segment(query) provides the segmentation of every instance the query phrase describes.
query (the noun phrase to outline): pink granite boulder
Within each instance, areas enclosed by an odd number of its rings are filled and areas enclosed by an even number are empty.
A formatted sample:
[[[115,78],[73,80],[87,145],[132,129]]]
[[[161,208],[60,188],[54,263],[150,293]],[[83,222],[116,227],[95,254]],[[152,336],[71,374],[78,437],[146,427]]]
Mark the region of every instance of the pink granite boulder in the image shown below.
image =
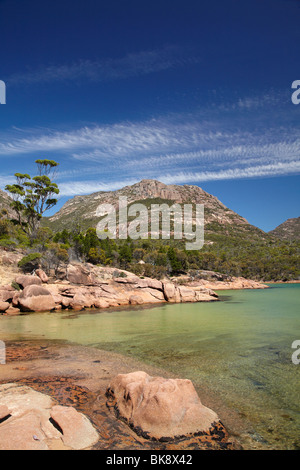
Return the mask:
[[[19,306],[21,311],[49,311],[55,309],[55,301],[52,295],[48,290],[43,287],[36,285],[29,285],[22,291],[19,297]]]
[[[203,405],[191,381],[180,379],[167,379],[160,377],[152,377],[142,371],[126,374],[120,374],[112,380],[107,391],[108,405],[113,407],[116,411],[118,416],[127,422],[136,432],[144,437],[159,440],[166,440],[178,437],[194,435],[198,433],[209,434],[220,421],[216,413]]]

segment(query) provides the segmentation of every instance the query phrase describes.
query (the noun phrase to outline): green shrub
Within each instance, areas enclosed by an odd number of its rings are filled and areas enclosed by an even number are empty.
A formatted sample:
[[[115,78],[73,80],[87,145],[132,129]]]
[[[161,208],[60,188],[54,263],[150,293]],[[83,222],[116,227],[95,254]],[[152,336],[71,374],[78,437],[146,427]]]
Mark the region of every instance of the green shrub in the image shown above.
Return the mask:
[[[26,272],[30,272],[38,268],[42,255],[39,253],[30,253],[22,258],[19,262],[18,265],[22,270]]]
[[[0,246],[6,248],[6,247],[9,248],[9,247],[12,248],[17,246],[17,245],[14,241],[6,239],[1,239],[0,242]]]

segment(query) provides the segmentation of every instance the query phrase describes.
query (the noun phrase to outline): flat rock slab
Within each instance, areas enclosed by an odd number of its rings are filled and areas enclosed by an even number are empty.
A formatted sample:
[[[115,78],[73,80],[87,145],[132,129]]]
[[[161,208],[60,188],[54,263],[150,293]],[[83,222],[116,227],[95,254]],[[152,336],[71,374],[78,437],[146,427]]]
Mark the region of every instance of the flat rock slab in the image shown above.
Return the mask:
[[[99,438],[97,431],[92,427],[90,422],[87,417],[82,414],[77,412],[73,407],[58,406],[53,406],[50,413],[52,418],[59,426],[63,432],[62,439],[65,445],[74,449],[78,450],[89,447],[97,442]]]
[[[35,391],[28,386],[12,383],[0,385],[0,426],[0,450],[50,450],[54,449],[75,450],[87,449],[93,446],[99,440],[99,435],[86,416],[76,411],[75,408],[56,405],[52,398],[42,393]]]
[[[46,442],[45,436],[41,429],[40,418],[36,412],[32,411],[27,413],[23,416],[18,417],[18,419],[10,418],[1,425],[0,426],[0,450],[50,450]]]
[[[6,405],[0,405],[0,420],[2,420],[7,417],[10,413],[9,414],[9,410]]]

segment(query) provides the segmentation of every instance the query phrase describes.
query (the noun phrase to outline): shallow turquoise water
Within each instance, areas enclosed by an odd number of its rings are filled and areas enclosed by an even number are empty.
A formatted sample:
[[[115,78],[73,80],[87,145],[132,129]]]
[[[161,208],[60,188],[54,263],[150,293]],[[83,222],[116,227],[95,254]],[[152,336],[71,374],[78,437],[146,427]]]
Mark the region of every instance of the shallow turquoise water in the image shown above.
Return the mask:
[[[293,364],[291,357],[294,351],[291,347],[294,340],[300,339],[299,284],[275,285],[265,290],[219,291],[222,302],[187,304],[172,304],[146,309],[88,312],[76,314],[68,312],[22,315],[18,317],[0,317],[0,340],[42,339],[63,340],[126,354],[171,371],[211,390],[219,396],[228,408],[236,411],[252,424],[255,431],[254,438],[267,447],[289,449],[300,447],[300,402],[299,391],[300,365]]]

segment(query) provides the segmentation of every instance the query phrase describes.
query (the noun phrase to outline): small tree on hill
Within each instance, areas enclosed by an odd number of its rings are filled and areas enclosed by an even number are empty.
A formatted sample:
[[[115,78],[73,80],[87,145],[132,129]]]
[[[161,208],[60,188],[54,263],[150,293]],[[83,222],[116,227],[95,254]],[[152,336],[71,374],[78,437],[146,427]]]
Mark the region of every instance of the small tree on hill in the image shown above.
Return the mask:
[[[15,212],[16,218],[12,220],[13,223],[20,226],[22,230],[29,238],[31,242],[35,239],[38,231],[43,214],[57,204],[57,199],[55,198],[59,193],[58,185],[51,180],[55,175],[55,170],[59,163],[52,160],[40,159],[35,161],[38,169],[38,175],[32,178],[27,174],[15,173],[16,183],[12,185],[7,185],[5,189],[9,192],[13,199],[11,206]]]

